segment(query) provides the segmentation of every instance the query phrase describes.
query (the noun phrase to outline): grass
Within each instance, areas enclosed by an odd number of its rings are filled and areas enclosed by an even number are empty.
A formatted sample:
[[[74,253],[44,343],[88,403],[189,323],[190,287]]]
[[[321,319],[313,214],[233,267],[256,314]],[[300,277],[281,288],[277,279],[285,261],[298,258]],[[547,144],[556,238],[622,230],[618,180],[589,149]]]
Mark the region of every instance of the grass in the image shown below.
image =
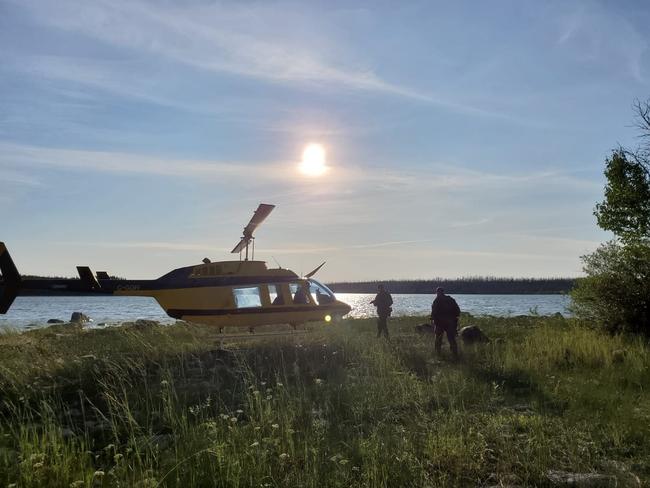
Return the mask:
[[[506,319],[462,317],[464,323],[478,324],[493,340],[490,344],[464,348],[461,363],[434,357],[430,338],[416,335],[412,329],[422,318],[403,318],[391,320],[391,341],[376,340],[373,320],[349,320],[336,325],[317,325],[310,334],[222,343],[214,328],[185,324],[170,326],[131,326],[87,331],[67,325],[0,336],[0,486],[51,486],[230,487],[461,486],[550,485],[548,470],[612,474],[620,487],[650,483],[650,359],[648,345],[634,338],[606,336],[562,318],[524,317]]]

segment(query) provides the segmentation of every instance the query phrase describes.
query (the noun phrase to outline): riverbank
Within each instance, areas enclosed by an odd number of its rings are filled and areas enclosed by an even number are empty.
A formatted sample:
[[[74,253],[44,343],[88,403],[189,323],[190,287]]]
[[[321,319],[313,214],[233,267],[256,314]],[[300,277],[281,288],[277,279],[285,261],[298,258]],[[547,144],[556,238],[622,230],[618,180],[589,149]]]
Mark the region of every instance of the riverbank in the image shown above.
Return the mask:
[[[28,329],[44,327],[49,319],[69,320],[73,312],[80,311],[91,318],[94,326],[109,325],[142,319],[154,320],[166,323],[174,323],[175,319],[169,317],[155,300],[149,297],[17,297],[7,315],[0,315],[0,331],[6,326]],[[504,316],[529,315],[552,315],[559,313],[569,316],[570,298],[564,295],[454,295],[462,310],[475,315]],[[393,317],[423,316],[430,314],[433,297],[429,295],[406,295],[394,294]],[[376,308],[370,303],[376,294],[340,294],[336,297],[353,308],[347,318],[371,318],[376,316]]]
[[[493,339],[490,344],[465,348],[461,363],[433,357],[429,338],[416,335],[413,328],[423,319],[404,317],[391,321],[392,341],[375,340],[373,320],[350,320],[336,325],[316,326],[310,334],[221,341],[214,328],[192,325],[161,326],[146,324],[87,331],[66,325],[0,336],[0,392],[2,396],[0,423],[0,484],[23,486],[344,486],[541,486],[567,482],[568,473],[580,473],[595,486],[635,486],[650,482],[650,358],[648,346],[635,339],[605,336],[558,317],[463,318],[464,324],[477,324]]]

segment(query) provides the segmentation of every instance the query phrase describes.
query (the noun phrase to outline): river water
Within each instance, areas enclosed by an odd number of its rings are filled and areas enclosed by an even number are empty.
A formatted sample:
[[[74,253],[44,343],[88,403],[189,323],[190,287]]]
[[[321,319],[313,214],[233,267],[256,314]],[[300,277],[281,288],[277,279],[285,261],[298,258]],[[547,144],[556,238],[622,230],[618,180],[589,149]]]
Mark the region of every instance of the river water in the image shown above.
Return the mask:
[[[105,324],[111,325],[138,319],[149,319],[171,324],[176,320],[167,316],[154,299],[145,297],[117,297],[82,296],[78,297],[18,297],[7,315],[0,315],[0,326],[20,329],[44,326],[48,319],[69,320],[71,312],[80,311],[91,317],[94,325]],[[510,316],[536,313],[540,315],[549,315],[559,312],[566,315],[570,299],[563,295],[453,295],[463,311],[476,315]],[[393,316],[428,315],[430,311],[433,295],[403,294],[394,294]],[[336,297],[353,307],[349,317],[362,318],[375,316],[375,308],[369,303],[375,295],[339,293]]]

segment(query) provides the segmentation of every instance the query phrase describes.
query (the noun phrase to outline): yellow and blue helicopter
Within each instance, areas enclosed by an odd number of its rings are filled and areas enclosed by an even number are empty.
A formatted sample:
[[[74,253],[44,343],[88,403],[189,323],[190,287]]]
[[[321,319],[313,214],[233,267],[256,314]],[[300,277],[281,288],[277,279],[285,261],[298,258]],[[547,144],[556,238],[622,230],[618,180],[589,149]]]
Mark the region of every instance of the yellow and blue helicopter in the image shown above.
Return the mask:
[[[170,317],[186,321],[215,325],[219,327],[236,326],[252,328],[260,325],[283,324],[297,325],[313,321],[336,321],[351,311],[350,306],[338,300],[330,289],[312,278],[325,263],[301,278],[291,270],[280,268],[268,269],[265,262],[254,260],[254,232],[276,206],[268,204],[260,204],[232,252],[240,255],[239,260],[212,262],[206,257],[201,264],[178,268],[154,280],[128,280],[111,278],[107,272],[100,271],[95,274],[86,266],[77,266],[78,279],[22,279],[4,243],[0,243],[0,269],[4,284],[0,296],[0,314],[7,313],[16,296],[40,293],[50,295],[89,294],[123,296],[142,296],[153,297]]]

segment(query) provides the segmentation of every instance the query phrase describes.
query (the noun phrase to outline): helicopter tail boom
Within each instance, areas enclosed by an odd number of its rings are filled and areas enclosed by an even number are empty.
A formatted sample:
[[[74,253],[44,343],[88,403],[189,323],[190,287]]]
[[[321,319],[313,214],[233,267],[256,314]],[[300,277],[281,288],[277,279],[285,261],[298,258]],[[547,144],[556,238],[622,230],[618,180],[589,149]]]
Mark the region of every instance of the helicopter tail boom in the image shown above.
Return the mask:
[[[21,277],[4,243],[0,241],[0,270],[4,283],[0,293],[0,314],[5,314],[9,309],[17,295],[21,284]]]

